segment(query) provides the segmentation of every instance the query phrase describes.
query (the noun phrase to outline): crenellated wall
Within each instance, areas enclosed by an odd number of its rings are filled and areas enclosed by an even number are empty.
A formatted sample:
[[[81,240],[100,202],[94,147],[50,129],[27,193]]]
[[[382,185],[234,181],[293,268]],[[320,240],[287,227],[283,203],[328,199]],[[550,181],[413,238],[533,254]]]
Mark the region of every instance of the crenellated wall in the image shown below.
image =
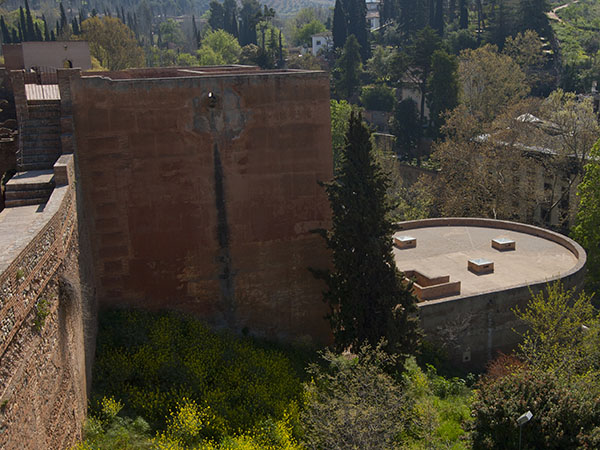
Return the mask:
[[[63,185],[56,188],[42,212],[31,211],[32,219],[27,228],[14,230],[15,248],[6,248],[0,266],[0,448],[5,449],[65,449],[80,439],[86,410],[86,374],[84,336],[84,308],[79,280],[76,198],[72,180],[72,157],[64,157],[59,163]],[[30,211],[20,208],[22,216]],[[27,241],[20,249],[18,244]],[[70,179],[72,184],[63,184]]]

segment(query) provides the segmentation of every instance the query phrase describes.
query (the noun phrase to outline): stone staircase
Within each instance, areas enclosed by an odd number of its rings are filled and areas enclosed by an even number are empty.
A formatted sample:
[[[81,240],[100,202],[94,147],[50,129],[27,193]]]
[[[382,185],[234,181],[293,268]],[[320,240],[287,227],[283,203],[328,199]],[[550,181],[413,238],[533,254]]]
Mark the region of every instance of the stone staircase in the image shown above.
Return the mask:
[[[61,128],[60,119],[61,115],[60,100],[28,100],[28,118],[23,120],[20,126],[20,153],[17,160],[17,174],[7,182],[5,189],[5,208],[30,205],[43,204],[47,202],[55,186],[53,166],[62,153],[61,144]]]
[[[19,173],[9,180],[5,187],[5,208],[12,207],[42,204],[47,202],[55,186],[53,169],[47,170],[34,170]]]
[[[21,127],[21,142],[22,146],[21,153],[18,163],[20,171],[50,169],[61,153],[60,100],[52,101],[44,100],[46,101],[29,101],[29,118],[25,120]]]

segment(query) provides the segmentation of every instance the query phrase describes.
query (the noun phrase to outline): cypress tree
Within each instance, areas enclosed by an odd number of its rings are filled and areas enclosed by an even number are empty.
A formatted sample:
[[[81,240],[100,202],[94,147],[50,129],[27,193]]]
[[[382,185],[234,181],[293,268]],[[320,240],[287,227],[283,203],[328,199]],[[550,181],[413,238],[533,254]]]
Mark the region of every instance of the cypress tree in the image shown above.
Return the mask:
[[[354,34],[360,46],[360,51],[363,62],[370,56],[370,46],[368,40],[369,34],[368,25],[366,19],[366,3],[362,0],[346,0],[347,7],[348,27],[348,35]]]
[[[342,155],[340,171],[326,188],[332,210],[332,229],[319,231],[332,251],[333,267],[332,271],[315,272],[326,280],[328,290],[324,295],[330,307],[329,319],[331,324],[337,350],[342,351],[351,348],[356,351],[365,341],[375,346],[383,337],[388,341],[387,351],[408,355],[415,350],[418,339],[418,330],[416,317],[416,300],[395,265],[392,248],[393,224],[389,217],[391,208],[385,196],[390,182],[374,159],[369,132],[360,115],[351,113],[345,148]]]
[[[0,28],[1,30],[3,43],[8,44],[12,43],[11,35],[10,34],[5,22],[4,17],[5,16],[0,16]]]
[[[443,0],[436,0],[435,12],[434,27],[440,37],[443,37],[444,29],[444,17],[443,4]]]
[[[334,48],[343,48],[346,42],[348,34],[348,21],[347,16],[342,0],[336,0],[334,10],[332,30]]]
[[[19,27],[19,31],[20,41],[23,42],[27,40],[27,28],[25,16],[24,11],[22,7],[19,7],[19,21],[18,25]]]
[[[73,33],[75,35],[79,35],[80,33],[80,28],[78,24],[77,17],[73,17],[71,25],[72,25]]]
[[[14,43],[18,43],[20,42],[19,37],[15,28],[12,28],[12,35],[11,42]]]
[[[237,38],[239,37],[237,18],[237,5],[235,0],[224,0],[223,7],[224,26],[224,30]]]
[[[49,32],[50,31],[46,20],[45,15],[42,15],[42,18],[44,26],[44,40],[46,41],[51,41]]]
[[[41,42],[39,41],[43,41],[43,36],[38,24],[36,22],[35,27],[35,40]]]
[[[200,47],[200,37],[195,19],[195,17],[193,14],[192,18],[192,22],[193,38],[197,49],[198,48]]]
[[[51,29],[50,34],[50,40],[52,41],[56,41],[56,37],[53,29],[52,31]]]
[[[62,1],[60,4],[60,32],[64,32],[67,31],[68,27],[68,22],[66,14],[63,5]]]
[[[28,0],[25,0],[26,10],[26,32],[27,40],[33,41],[37,38],[35,29],[30,9],[28,2]]]
[[[459,28],[462,29],[467,29],[469,24],[468,17],[467,0],[459,0],[459,12],[460,16],[459,21]]]

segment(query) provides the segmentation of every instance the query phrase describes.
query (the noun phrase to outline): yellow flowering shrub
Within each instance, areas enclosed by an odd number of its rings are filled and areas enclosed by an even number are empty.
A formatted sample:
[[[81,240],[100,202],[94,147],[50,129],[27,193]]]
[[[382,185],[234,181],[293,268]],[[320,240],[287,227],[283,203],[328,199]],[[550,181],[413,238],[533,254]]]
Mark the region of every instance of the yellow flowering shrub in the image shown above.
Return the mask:
[[[197,320],[174,313],[154,313],[130,310],[103,311],[100,317],[91,412],[99,418],[108,401],[114,401],[122,407],[122,415],[129,417],[144,417],[156,434],[152,444],[159,449],[194,449],[231,448],[292,449],[299,448],[293,436],[298,414],[289,415],[290,405],[300,401],[302,394],[302,383],[297,372],[287,355],[275,348],[266,348],[250,338],[214,332]]]

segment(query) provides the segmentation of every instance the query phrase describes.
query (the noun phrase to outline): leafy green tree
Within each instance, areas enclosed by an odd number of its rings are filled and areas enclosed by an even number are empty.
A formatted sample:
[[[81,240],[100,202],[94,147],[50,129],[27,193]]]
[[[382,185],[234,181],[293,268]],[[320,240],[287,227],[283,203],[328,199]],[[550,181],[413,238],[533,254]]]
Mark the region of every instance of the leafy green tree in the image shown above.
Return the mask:
[[[390,112],[393,110],[395,103],[395,98],[393,90],[382,84],[378,84],[373,86],[364,86],[361,90],[360,100],[365,109],[370,110]]]
[[[171,44],[178,48],[182,48],[184,44],[185,39],[183,33],[179,24],[175,20],[171,19],[167,19],[161,23],[159,27],[160,33],[162,40],[163,45]]]
[[[105,16],[101,18],[96,16],[85,20],[81,25],[82,34],[82,38],[89,42],[91,54],[101,63],[101,65],[109,70],[120,70],[131,67],[142,67],[144,62],[144,55],[132,31],[117,18]]]
[[[299,28],[296,29],[293,37],[294,41],[297,45],[304,45],[310,47],[312,43],[311,37],[316,34],[325,32],[326,30],[325,25],[320,21],[315,19]]]
[[[366,345],[359,348],[356,356],[337,355],[327,350],[321,355],[327,366],[311,365],[308,369],[313,381],[306,385],[307,404],[301,419],[305,430],[306,444],[311,449],[345,450],[349,449],[374,450],[395,448],[395,440],[407,427],[408,399],[401,386],[385,371],[396,366],[396,358],[385,353],[380,344],[376,348]]]
[[[547,286],[546,290],[535,294],[523,310],[516,308],[515,313],[528,327],[519,346],[519,355],[530,368],[546,372],[553,372],[564,380],[571,380],[576,377],[589,375],[600,370],[600,349],[597,345],[599,336],[600,318],[591,301],[591,297],[583,292],[576,294],[574,290],[565,290],[559,281]],[[600,394],[600,383],[596,386]]]
[[[460,53],[459,70],[459,77],[461,85],[461,101],[471,113],[481,120],[488,122],[492,120],[508,106],[517,102],[526,96],[529,91],[525,75],[518,65],[509,56],[498,53],[497,47],[488,44],[474,50],[467,49]]]
[[[587,253],[587,281],[592,292],[600,293],[600,141],[597,141],[589,155],[588,163],[585,167],[585,174],[582,181],[578,187],[578,195],[580,198],[579,208],[577,214],[577,221],[573,231],[573,236],[585,249]]]
[[[428,104],[430,112],[430,117],[436,134],[438,134],[440,129],[444,122],[444,113],[455,108],[458,104],[459,89],[458,72],[458,59],[442,50],[437,50],[432,54],[431,65],[431,73],[428,82]]]
[[[202,41],[201,46],[197,53],[199,61],[201,65],[211,65],[234,64],[238,62],[241,54],[241,48],[236,38],[232,35],[223,30],[214,30],[207,33]]]
[[[333,76],[336,94],[341,98],[348,99],[354,95],[360,83],[360,75],[362,71],[362,66],[360,54],[360,46],[355,36],[351,35],[347,40],[340,57],[337,61],[333,72]]]
[[[329,317],[337,350],[344,350],[350,347],[356,350],[365,342],[375,345],[384,337],[388,342],[387,350],[404,356],[414,351],[417,343],[416,301],[395,265],[392,250],[392,235],[394,228],[389,216],[391,208],[386,199],[386,193],[389,182],[374,159],[369,132],[363,123],[360,115],[351,114],[340,170],[332,182],[326,187],[333,214],[333,223],[330,231],[320,230],[333,254],[333,270],[318,273],[326,279],[328,290],[324,296],[330,307]]]

